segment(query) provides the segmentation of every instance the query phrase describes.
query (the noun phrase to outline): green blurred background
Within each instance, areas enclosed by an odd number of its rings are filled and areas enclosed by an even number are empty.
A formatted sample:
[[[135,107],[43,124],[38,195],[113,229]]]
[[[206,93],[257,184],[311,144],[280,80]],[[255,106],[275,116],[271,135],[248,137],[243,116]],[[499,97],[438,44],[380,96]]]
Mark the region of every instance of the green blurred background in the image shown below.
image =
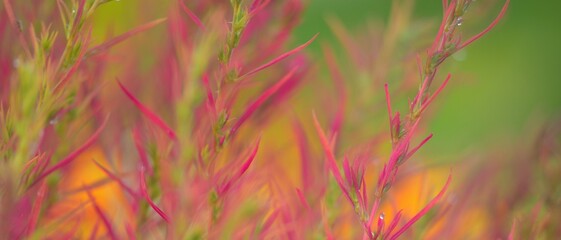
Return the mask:
[[[453,73],[460,73],[461,77],[453,78],[444,93],[434,106],[435,112],[427,129],[436,135],[423,151],[438,152],[441,156],[492,148],[509,149],[519,145],[532,144],[537,130],[547,121],[559,116],[561,109],[561,22],[561,2],[557,1],[538,2],[513,0],[510,4],[507,14],[500,24],[487,35],[467,48],[462,61],[451,58],[443,68]],[[298,41],[304,41],[310,32],[320,32],[324,38],[331,38],[330,30],[325,21],[325,16],[335,16],[349,27],[358,26],[369,20],[387,22],[392,1],[355,0],[351,1],[335,0],[312,0],[309,5],[297,35],[303,37]],[[464,30],[469,35],[483,29],[486,23],[490,23],[501,7],[503,1],[477,1],[473,5],[484,4],[490,6],[488,11],[478,19],[465,19]],[[423,0],[416,3],[413,19],[430,20],[438,21],[442,14],[441,1],[435,0],[429,1]],[[318,52],[319,45],[310,46]]]
[[[477,151],[484,152],[491,149],[512,149],[517,146],[532,144],[537,130],[548,121],[560,115],[561,109],[561,17],[561,2],[555,1],[539,2],[514,0],[510,4],[507,14],[497,27],[462,53],[462,61],[451,57],[442,70],[454,73],[452,81],[433,107],[435,115],[425,121],[429,123],[428,130],[436,135],[423,151],[432,153],[437,152],[441,158]],[[316,32],[321,33],[316,42],[308,48],[316,54],[315,58],[321,58],[321,42],[337,43],[326,21],[326,17],[335,17],[350,29],[360,29],[368,21],[387,23],[392,0],[309,0],[301,24],[297,29],[292,46],[305,41]],[[123,32],[139,23],[129,21],[140,16],[144,19],[155,19],[166,15],[168,0],[154,5],[149,10],[138,7],[136,1],[120,1],[102,7],[95,17],[98,28],[94,29],[94,36],[103,36],[110,28],[116,33]],[[462,27],[468,37],[485,28],[498,13],[503,2],[478,0],[474,5],[483,5],[488,11],[479,15],[471,15],[474,19],[467,18]],[[421,0],[416,3],[412,21],[439,21],[442,11],[441,0]],[[142,13],[131,9],[144,9]]]

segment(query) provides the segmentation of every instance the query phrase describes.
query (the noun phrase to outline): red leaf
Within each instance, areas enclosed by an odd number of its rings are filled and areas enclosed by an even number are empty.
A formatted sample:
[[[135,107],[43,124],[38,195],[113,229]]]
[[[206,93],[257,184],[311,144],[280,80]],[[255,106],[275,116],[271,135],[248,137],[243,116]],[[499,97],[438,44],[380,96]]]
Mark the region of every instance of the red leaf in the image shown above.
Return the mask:
[[[261,228],[261,235],[262,235],[267,232],[274,222],[278,217],[280,214],[280,210],[276,209],[278,210],[274,210],[272,214],[266,219]],[[263,237],[259,239],[266,239]]]
[[[296,190],[298,198],[302,204],[303,205],[305,206],[307,210],[311,210],[311,208],[306,199],[301,190],[297,188]]]
[[[286,82],[290,79],[297,69],[295,68],[286,74],[283,78],[261,94],[256,100],[247,107],[245,111],[230,129],[230,136],[232,136],[236,133],[239,128],[266,100],[279,90]]]
[[[506,0],[506,1],[501,10],[499,14],[494,20],[488,27],[478,34],[474,36],[460,45],[457,49],[458,50],[459,50],[467,46],[473,42],[480,38],[488,32],[497,25],[504,15],[505,14],[510,2],[510,0]]]
[[[53,172],[69,164],[80,154],[84,151],[95,142],[99,136],[101,132],[105,126],[107,122],[108,118],[106,118],[104,122],[102,124],[86,142],[81,146],[77,149],[71,153],[65,158],[47,170],[45,170],[42,174],[37,177],[33,183],[29,186],[30,188],[47,176]]]
[[[446,191],[451,181],[451,175],[449,175],[449,176],[446,183],[439,193],[420,211],[411,219],[403,226],[393,235],[391,236],[390,240],[395,240],[407,230],[416,222],[428,212],[442,197]]]
[[[161,18],[163,19],[158,19],[137,27],[127,32],[116,37],[88,50],[85,57],[87,57],[95,55],[108,49],[116,45],[137,34],[145,31],[156,26],[161,23],[165,21],[167,19]]]
[[[256,155],[259,148],[260,141],[260,137],[259,137],[255,146],[250,154],[248,158],[240,167],[238,172],[234,177],[235,180],[239,179],[247,170],[248,169],[255,158]]]
[[[516,221],[513,221],[510,232],[508,238],[508,240],[514,240],[516,231]]]
[[[94,164],[99,168],[109,177],[115,181],[132,196],[135,197],[137,197],[137,193],[129,187],[117,176],[111,172],[97,161],[93,160]]]
[[[260,137],[259,137],[255,146],[251,152],[247,159],[240,167],[236,173],[231,177],[222,185],[221,186],[218,191],[219,194],[223,194],[227,192],[233,184],[239,180],[247,170],[250,166],[253,161],[254,160],[258,150],[259,149]]]
[[[135,145],[135,146],[140,157],[142,167],[144,167],[148,173],[148,175],[152,175],[153,171],[152,167],[149,162],[148,159],[146,151],[144,148],[140,135],[138,128],[134,128],[133,131],[133,137]]]
[[[420,144],[411,150],[409,152],[405,158],[405,160],[409,159],[412,155],[416,153],[422,146],[432,138],[433,134],[431,134],[423,140]]]
[[[318,35],[319,34],[315,34],[310,40],[303,44],[291,50],[264,64],[252,70],[240,77],[240,79],[247,77],[256,73],[275,64],[292,55],[300,51],[306,47],[313,42]]]
[[[131,93],[124,87],[121,82],[117,81],[121,89],[127,96],[151,122],[155,124],[165,132],[171,139],[176,140],[177,138],[175,132],[157,115],[151,110],[145,106]]]
[[[29,225],[28,229],[28,233],[33,233],[38,222],[39,216],[41,212],[41,210],[45,197],[47,194],[47,186],[45,182],[43,182],[40,186],[37,191],[37,196],[34,202],[33,203],[32,209],[30,215]]]
[[[72,25],[73,30],[71,31],[78,31],[77,26],[79,23],[82,17],[86,0],[80,0],[78,5],[78,9],[75,16],[74,21]]]
[[[327,157],[327,164],[330,170],[334,176],[336,181],[341,189],[343,191],[347,198],[352,201],[349,196],[348,192],[344,185],[342,176],[341,175],[338,168],[335,157],[330,147],[330,144],[325,135],[320,125],[316,115],[314,111],[313,116],[314,124],[316,131],[317,132],[324,151]]]
[[[429,55],[434,53],[438,51],[439,46],[444,43],[442,38],[444,34],[445,28],[448,21],[447,19],[450,15],[455,9],[455,7],[456,1],[452,1],[450,5],[448,5],[448,7],[443,15],[443,17],[442,21],[434,41],[432,45],[429,50]]]
[[[14,30],[18,35],[19,39],[21,45],[28,57],[32,57],[31,51],[30,51],[25,37],[19,26],[19,24],[17,20],[13,11],[13,9],[9,0],[4,0],[4,9],[6,12],[8,19]]]
[[[390,131],[391,129],[392,122],[392,118],[393,112],[392,114],[391,100],[388,88],[388,83],[384,84],[385,95],[387,107],[389,119],[390,125]],[[392,133],[394,132],[392,131],[391,131]]]
[[[203,30],[205,30],[205,28],[200,19],[186,6],[182,0],[178,0],[182,8],[185,12],[197,26],[198,26]]]
[[[95,212],[97,213],[100,218],[101,218],[111,239],[118,239],[114,232],[113,228],[109,220],[100,207],[97,203],[94,197],[91,193],[89,189],[86,189],[86,192],[88,196],[94,207]]]
[[[395,228],[399,222],[399,221],[401,218],[402,214],[402,210],[400,210],[393,219],[389,226],[388,226],[387,230],[385,234],[386,236],[391,234],[392,232]]]
[[[147,188],[145,180],[144,170],[142,168],[140,171],[140,186],[141,192],[144,197],[148,202],[151,207],[168,223],[169,223],[169,219],[167,215],[153,202],[149,195],[147,191]]]
[[[423,102],[421,108],[417,114],[419,114],[426,110],[426,109],[429,105],[444,88],[450,80],[451,76],[449,73],[446,78],[439,88],[430,96],[430,98]]]
[[[310,164],[311,156],[310,149],[306,135],[302,125],[296,118],[293,122],[293,128],[296,139],[296,144],[297,144],[300,156],[301,168],[301,174],[303,186],[303,191],[308,191],[312,187],[313,177]]]

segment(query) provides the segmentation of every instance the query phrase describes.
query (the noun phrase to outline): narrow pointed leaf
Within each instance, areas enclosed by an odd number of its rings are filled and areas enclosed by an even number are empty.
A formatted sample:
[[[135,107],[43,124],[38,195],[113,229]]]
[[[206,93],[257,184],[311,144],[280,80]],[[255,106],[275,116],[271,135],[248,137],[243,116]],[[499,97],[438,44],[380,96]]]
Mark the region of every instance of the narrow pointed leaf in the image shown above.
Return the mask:
[[[406,160],[408,159],[413,155],[427,142],[432,138],[433,134],[431,134],[423,140],[420,144],[411,150],[410,150],[405,159]]]
[[[280,89],[293,75],[297,69],[295,68],[290,71],[280,80],[271,87],[265,91],[252,103],[248,106],[244,112],[234,124],[229,132],[231,136],[235,135],[240,126],[252,115],[263,103]]]
[[[35,179],[35,181],[29,186],[31,187],[41,180],[55,171],[69,164],[80,154],[84,151],[95,142],[101,133],[105,126],[107,122],[108,118],[105,119],[105,120],[99,128],[94,133],[89,139],[87,139],[85,143],[62,160],[50,168],[46,170],[40,175]]]
[[[201,20],[188,8],[182,0],[178,0],[183,10],[191,19],[197,26],[203,30],[205,30],[205,29],[204,25],[203,25]]]
[[[88,197],[93,205],[95,211],[99,217],[100,217],[106,228],[107,232],[109,235],[111,239],[118,239],[114,232],[113,227],[108,218],[105,214],[101,208],[97,203],[94,197],[90,191],[91,190],[86,190]]]
[[[298,198],[302,204],[302,205],[306,207],[307,210],[311,210],[311,208],[309,204],[301,190],[297,188],[296,190]]]
[[[440,93],[446,86],[449,81],[451,77],[451,76],[449,73],[446,78],[439,88],[431,95],[431,97],[424,102],[423,101],[422,106],[418,113],[419,114],[425,111],[426,109],[430,104]]]
[[[401,218],[403,210],[400,210],[393,219],[389,226],[388,227],[384,235],[389,236],[387,235],[391,235],[391,234],[399,222]]]
[[[287,52],[268,62],[248,72],[239,78],[244,78],[252,75],[275,64],[292,55],[300,51],[305,48],[314,41],[318,34],[315,34],[310,40],[303,44]]]
[[[349,200],[351,200],[349,196],[348,192],[344,184],[343,179],[338,168],[335,157],[330,147],[330,144],[317,119],[315,112],[314,111],[313,116],[314,125],[327,158],[327,164],[330,170],[334,176],[336,181],[341,189]]]
[[[142,194],[149,204],[158,215],[160,215],[161,218],[168,223],[170,222],[168,217],[163,210],[160,209],[153,201],[150,197],[148,193],[146,184],[145,180],[145,176],[144,171],[145,170],[141,169],[140,174],[140,184],[141,192]]]
[[[101,44],[88,50],[85,56],[85,57],[89,57],[100,53],[122,42],[135,35],[145,31],[154,27],[158,25],[166,20],[165,18],[161,18],[163,19],[158,19],[137,27],[133,29]]]
[[[469,39],[459,46],[457,50],[464,48],[483,36],[496,26],[501,19],[503,18],[504,14],[505,14],[510,2],[510,0],[506,0],[506,1],[501,10],[499,14],[494,20],[488,27],[478,34]]]
[[[231,177],[223,184],[220,187],[218,192],[219,194],[223,194],[229,191],[232,186],[240,179],[250,166],[254,159],[256,155],[259,148],[260,138],[261,137],[259,137],[255,146],[246,160],[240,167],[236,173]]]
[[[148,159],[148,155],[143,145],[141,137],[138,128],[134,128],[133,131],[133,137],[135,146],[139,155],[142,166],[143,167],[145,168],[148,174],[148,175],[152,175],[153,171],[152,167],[149,162]]]
[[[121,82],[117,81],[121,89],[127,96],[137,107],[150,121],[156,125],[168,135],[171,139],[176,140],[177,138],[175,133],[160,117],[147,107],[140,102],[132,93],[127,90]]]
[[[94,164],[104,172],[107,176],[115,181],[132,196],[136,198],[138,194],[124,183],[121,179],[106,168],[99,163],[98,161],[94,160],[93,159]]]
[[[510,232],[508,238],[508,240],[513,240],[515,239],[516,227],[516,221],[513,221]]]
[[[449,175],[449,176],[446,183],[439,193],[420,211],[411,219],[403,226],[393,235],[391,236],[390,240],[394,240],[398,238],[400,236],[407,230],[422,217],[438,202],[440,201],[447,189],[451,180],[451,175]]]

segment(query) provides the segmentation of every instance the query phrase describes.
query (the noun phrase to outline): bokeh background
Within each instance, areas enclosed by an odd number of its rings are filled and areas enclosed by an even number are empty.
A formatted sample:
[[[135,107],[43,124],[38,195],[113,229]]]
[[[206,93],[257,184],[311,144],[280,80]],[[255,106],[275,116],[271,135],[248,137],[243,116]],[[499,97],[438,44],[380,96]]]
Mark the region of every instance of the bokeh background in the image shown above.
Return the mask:
[[[532,144],[535,132],[548,120],[561,116],[561,30],[560,2],[537,3],[532,1],[521,1],[513,0],[510,4],[507,14],[498,26],[481,40],[464,50],[461,57],[452,58],[444,65],[445,69],[453,73],[453,79],[436,105],[433,117],[428,128],[435,136],[423,151],[437,153],[443,158],[454,161],[444,156],[449,156],[501,147],[505,151],[520,144]],[[321,32],[324,39],[330,40],[333,36],[325,21],[326,17],[336,17],[350,28],[360,28],[368,21],[387,22],[392,1],[380,1],[358,0],[349,1],[333,0],[316,0],[310,2],[297,36],[304,36],[300,41],[304,40],[307,32]],[[478,1],[473,5],[485,5],[487,9],[485,14],[471,15],[472,19],[466,18],[463,26],[465,33],[474,33],[484,28],[498,12],[503,1]],[[438,21],[441,14],[441,1],[423,1],[416,2],[413,19],[424,21]],[[311,49],[319,51],[319,45],[311,45]]]
[[[420,152],[419,160],[412,164],[427,165],[434,163],[444,167],[431,172],[419,172],[438,179],[426,181],[427,177],[413,174],[411,180],[403,183],[404,188],[396,187],[395,201],[402,205],[412,205],[411,215],[423,206],[424,201],[417,201],[405,195],[425,187],[425,181],[431,185],[426,196],[434,196],[449,172],[449,166],[460,165],[474,157],[484,164],[486,159],[500,158],[503,172],[525,171],[524,166],[515,167],[518,153],[532,150],[539,132],[549,122],[561,116],[561,66],[561,29],[558,25],[561,21],[561,14],[557,13],[561,3],[555,2],[544,4],[513,0],[504,18],[489,34],[449,59],[442,67],[440,74],[453,73],[452,81],[430,109],[431,114],[423,120],[422,133],[417,138],[429,132],[436,134]],[[337,93],[326,67],[323,50],[327,45],[334,50],[348,86],[347,93],[351,96],[346,111],[346,121],[341,134],[342,144],[335,149],[338,157],[354,144],[371,137],[371,133],[387,131],[387,118],[383,103],[384,94],[383,83],[377,83],[369,94],[374,106],[365,104],[356,109],[353,101],[360,102],[360,96],[354,96],[360,81],[345,55],[345,50],[332,31],[334,22],[338,22],[355,37],[383,30],[388,23],[392,4],[404,3],[408,0],[308,0],[302,19],[290,41],[290,46],[296,46],[308,40],[316,33],[321,34],[306,50],[313,65],[311,77],[288,104],[299,115],[316,153],[323,155],[311,124],[311,109],[317,108],[323,124],[334,115],[337,98],[330,98],[330,94]],[[162,88],[158,89],[158,67],[166,63],[158,62],[159,51],[166,50],[158,44],[165,42],[166,27],[157,27],[113,48],[107,62],[109,66],[99,79],[114,79],[119,76],[140,86],[135,93],[151,107],[162,103]],[[93,16],[93,45],[149,21],[167,16],[172,1],[140,1],[120,0],[101,6]],[[442,12],[440,0],[420,0],[415,2],[411,19],[411,28],[399,34],[397,47],[424,49],[435,34]],[[293,172],[286,174],[295,182],[298,177],[296,150],[286,151],[282,147],[294,143],[290,132],[285,130],[291,126],[289,117],[284,116],[282,120],[270,123],[265,130],[262,152],[270,154],[282,150],[287,161],[281,158],[276,163]],[[484,29],[498,13],[504,2],[478,0],[473,9],[465,18],[461,28],[466,38]],[[497,200],[494,212],[482,208],[488,203],[475,201],[473,209],[462,210],[476,213],[473,221],[483,225],[497,221],[502,235],[511,223],[510,202]],[[478,168],[464,168],[468,171],[459,171],[457,184],[470,185],[465,179],[475,178]],[[102,94],[113,102],[120,93],[113,81]],[[387,141],[378,148],[380,159],[387,159],[391,149]],[[392,87],[399,85],[394,82],[401,74],[393,74],[395,66],[391,70],[388,79],[393,94],[398,91]],[[406,98],[393,103],[402,112],[406,112]],[[137,53],[139,59],[124,61],[131,52]],[[494,184],[490,189],[508,189],[507,184]],[[493,214],[507,209],[499,221]],[[273,163],[262,161],[257,167]],[[376,111],[368,112],[369,107],[377,107]],[[491,181],[501,178],[492,174]],[[512,182],[512,189],[517,190],[516,182]],[[123,109],[125,104],[113,104]],[[163,118],[167,118],[169,113],[162,113]],[[241,100],[253,96],[240,96]],[[403,96],[414,96],[405,92]],[[488,194],[490,200],[496,196]],[[122,111],[116,114],[128,115]]]
[[[532,1],[521,1],[513,0],[505,17],[494,30],[447,62],[443,69],[454,74],[451,83],[435,106],[435,110],[427,128],[436,135],[423,151],[427,153],[438,153],[441,158],[451,160],[448,156],[457,156],[461,153],[483,152],[495,148],[509,149],[520,144],[531,144],[537,130],[548,121],[559,116],[561,111],[561,29],[560,2],[536,3]],[[370,23],[383,27],[388,21],[392,1],[350,0],[309,0],[302,20],[293,37],[293,45],[306,41],[315,33],[321,33],[316,42],[307,48],[315,58],[321,58],[321,43],[328,43],[335,48],[341,48],[328,24],[328,19],[337,19],[351,31],[363,29]],[[139,2],[123,0],[100,8],[95,14],[94,35],[101,39],[109,33],[117,34],[137,25],[139,19],[154,19],[164,16],[169,3],[165,1],[159,1],[148,8],[139,6]],[[473,35],[484,28],[498,14],[503,1],[478,1],[473,5],[481,11],[467,16],[463,25],[463,30],[467,36]],[[432,1],[422,0],[415,3],[412,19],[416,21],[437,23],[442,13],[441,1]],[[146,52],[155,46],[141,46]],[[147,57],[146,66],[152,64],[153,59]],[[156,29],[152,37],[163,29]],[[380,87],[380,94],[384,93]]]

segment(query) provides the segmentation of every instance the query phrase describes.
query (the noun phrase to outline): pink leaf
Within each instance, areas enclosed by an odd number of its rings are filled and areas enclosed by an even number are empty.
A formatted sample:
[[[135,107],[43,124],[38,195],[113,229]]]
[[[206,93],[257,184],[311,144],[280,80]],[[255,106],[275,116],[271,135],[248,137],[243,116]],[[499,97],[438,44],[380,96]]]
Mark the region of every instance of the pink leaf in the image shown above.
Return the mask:
[[[141,163],[143,168],[144,167],[145,168],[148,174],[148,175],[152,175],[153,171],[152,166],[150,165],[146,151],[144,148],[140,135],[138,128],[134,128],[133,131],[133,137],[135,145],[135,146],[140,157]]]
[[[261,137],[259,137],[255,146],[246,160],[240,167],[237,172],[220,187],[218,192],[219,194],[223,194],[227,192],[233,184],[239,180],[247,170],[249,168],[255,157],[259,148],[260,138]]]
[[[388,83],[384,84],[385,95],[387,107],[389,119],[390,124],[390,128],[391,128],[392,122],[392,115],[393,115],[392,111],[391,100],[388,88]],[[392,132],[393,134],[393,131]]]
[[[395,240],[407,230],[422,217],[440,200],[446,191],[451,181],[451,175],[449,175],[449,176],[446,183],[439,193],[420,211],[411,219],[403,226],[393,235],[391,236],[390,240]]]
[[[182,8],[185,12],[197,26],[203,30],[205,30],[205,28],[200,19],[188,8],[182,0],[178,0]]]
[[[91,240],[95,240],[97,236],[97,232],[99,227],[99,221],[96,221],[96,222],[93,229],[90,234],[89,239]]]
[[[431,97],[424,102],[423,101],[422,106],[421,108],[417,114],[424,112],[429,105],[444,88],[450,80],[451,76],[449,73],[446,78],[439,88],[435,91],[435,93],[431,95]]]
[[[148,119],[153,123],[163,130],[171,139],[176,140],[177,138],[175,132],[157,115],[151,110],[145,106],[131,93],[124,87],[121,82],[117,81],[121,89],[127,96]]]
[[[233,125],[230,130],[230,136],[232,136],[236,133],[239,128],[266,100],[279,90],[286,82],[290,79],[297,69],[295,68],[288,72],[283,78],[261,94],[256,100],[247,107],[245,111],[240,117]]]
[[[317,119],[315,112],[313,114],[314,125],[317,133],[319,137],[324,151],[327,157],[327,164],[330,170],[334,176],[336,181],[341,189],[349,200],[351,200],[349,196],[348,192],[345,186],[344,187],[343,179],[339,171],[339,169],[337,165],[335,157],[330,147],[330,144]]]
[[[146,184],[145,179],[144,171],[142,168],[140,171],[140,184],[141,192],[144,197],[148,202],[151,207],[156,211],[156,213],[160,215],[162,219],[169,223],[169,219],[167,215],[153,202],[148,193]]]
[[[78,9],[76,13],[72,27],[74,29],[71,31],[77,31],[78,29],[77,27],[81,20],[83,13],[86,0],[80,0],[78,4]]]
[[[261,228],[261,233],[262,235],[267,232],[274,222],[278,217],[280,213],[280,210],[276,209],[278,210],[274,210],[272,214],[266,219]],[[263,238],[260,239],[264,239],[264,236]]]
[[[247,160],[241,165],[239,170],[237,174],[235,175],[234,179],[236,179],[236,180],[242,176],[247,170],[250,166],[255,158],[256,155],[259,148],[260,141],[260,137],[259,137],[255,146],[249,156]]]
[[[88,50],[85,57],[89,57],[95,55],[108,49],[116,45],[137,34],[145,31],[158,25],[166,20],[166,19],[161,18],[163,19],[158,19],[137,27],[133,29],[101,44]]]
[[[418,146],[409,151],[409,152],[405,158],[406,161],[408,159],[413,155],[427,142],[432,138],[433,134],[431,134],[423,140]]]
[[[438,51],[439,47],[443,42],[443,37],[447,22],[448,22],[447,19],[450,15],[455,9],[456,1],[453,1],[448,7],[445,12],[438,31],[432,46],[430,47],[429,51],[429,55],[430,55]]]
[[[19,24],[16,18],[11,5],[10,0],[4,0],[4,9],[6,12],[8,19],[14,30],[18,35],[19,40],[22,47],[27,55],[27,56],[32,57],[31,51],[30,51],[25,37],[19,26]]]
[[[305,206],[307,210],[311,210],[311,208],[306,199],[301,190],[297,188],[296,190],[299,201]]]
[[[89,198],[93,205],[95,211],[101,219],[104,224],[109,235],[111,239],[118,239],[108,218],[100,207],[97,203],[94,197],[90,191],[90,190],[87,189],[86,192]]]
[[[115,181],[132,196],[135,197],[137,196],[137,193],[129,187],[117,176],[111,172],[97,161],[93,160],[94,164],[99,168],[109,177]]]
[[[395,228],[399,222],[399,221],[401,218],[402,214],[402,210],[400,210],[393,219],[392,221],[388,227],[385,234],[387,237],[387,235],[391,235],[392,232]]]
[[[240,79],[243,78],[250,76],[277,63],[290,56],[300,51],[306,47],[313,42],[318,35],[319,34],[315,34],[310,40],[303,44],[291,50],[264,64],[252,70],[240,77]]]
[[[105,126],[107,122],[108,118],[106,118],[104,122],[102,124],[90,138],[86,140],[86,142],[81,146],[77,149],[71,153],[65,158],[50,168],[46,170],[40,175],[36,178],[34,182],[29,186],[30,188],[47,176],[51,174],[53,172],[69,164],[80,154],[84,151],[96,141]]]
[[[513,221],[510,232],[508,238],[508,240],[514,240],[516,231],[516,221]]]
[[[381,231],[382,233],[384,228],[385,222],[384,217],[384,213],[381,213],[381,214],[378,219],[377,228],[377,234],[381,233]]]
[[[302,125],[296,118],[293,122],[293,128],[296,139],[296,144],[297,144],[300,156],[301,168],[301,174],[303,187],[304,191],[309,190],[312,186],[313,177],[310,164],[311,156],[310,149],[307,138]]]
[[[480,38],[487,33],[493,28],[495,27],[505,14],[510,2],[510,0],[506,0],[506,1],[501,10],[499,14],[489,26],[481,32],[473,37],[466,41],[457,48],[457,50],[459,50],[467,46],[473,42]]]
[[[27,231],[29,234],[34,232],[37,225],[43,204],[44,201],[47,194],[47,186],[45,182],[43,182],[39,187],[37,191],[37,196],[34,202],[33,203],[32,209],[30,215],[29,225]]]
[[[209,83],[209,78],[207,74],[204,74],[202,79],[203,87],[204,87],[207,94],[207,102],[209,109],[210,107],[211,112],[213,115],[213,117],[216,117],[216,105],[215,100],[213,95],[212,90]]]

